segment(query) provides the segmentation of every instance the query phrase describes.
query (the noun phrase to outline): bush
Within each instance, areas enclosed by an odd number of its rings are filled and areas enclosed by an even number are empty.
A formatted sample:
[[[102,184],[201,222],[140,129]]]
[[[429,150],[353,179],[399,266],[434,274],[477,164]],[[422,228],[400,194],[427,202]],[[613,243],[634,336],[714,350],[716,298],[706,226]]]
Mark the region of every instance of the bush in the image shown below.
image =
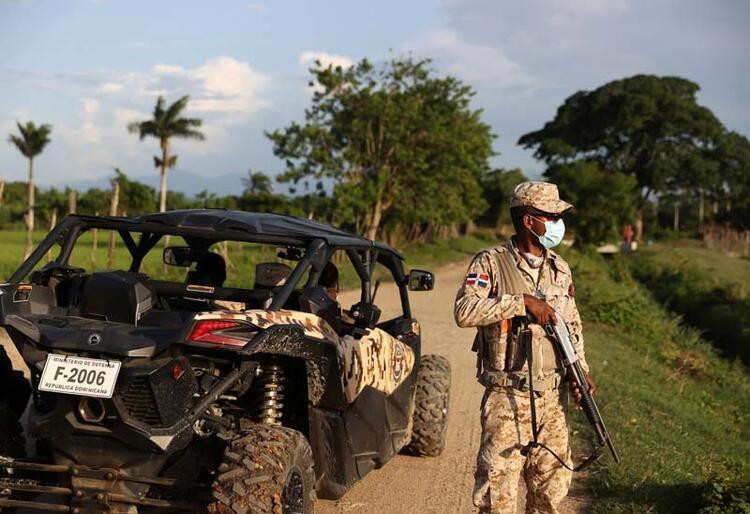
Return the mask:
[[[710,482],[705,486],[703,494],[701,498],[701,505],[697,512],[699,514],[750,514],[750,482],[746,478],[743,482],[732,481],[725,478],[720,478]]]

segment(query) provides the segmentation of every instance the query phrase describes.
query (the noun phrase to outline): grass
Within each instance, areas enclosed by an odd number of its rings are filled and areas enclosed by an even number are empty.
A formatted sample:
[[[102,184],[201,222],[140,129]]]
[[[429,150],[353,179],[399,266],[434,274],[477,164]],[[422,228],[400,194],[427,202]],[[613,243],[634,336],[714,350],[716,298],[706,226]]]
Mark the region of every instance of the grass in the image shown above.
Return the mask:
[[[635,278],[645,285],[667,307],[683,317],[685,322],[703,331],[705,338],[711,341],[727,358],[740,358],[750,367],[750,260],[734,257],[702,247],[699,243],[692,241],[682,241],[669,244],[655,245],[630,258],[629,262]]]
[[[628,263],[619,258],[607,260],[600,256],[571,251],[565,253],[575,272],[579,306],[584,317],[587,357],[600,390],[598,403],[623,460],[618,466],[607,456],[587,479],[594,496],[594,511],[599,513],[662,512],[695,512],[721,501],[709,497],[712,490],[729,480],[730,493],[747,487],[747,478],[750,474],[750,379],[742,366],[721,358],[696,330],[684,327],[678,318],[670,314],[631,276]],[[574,426],[579,441],[588,437],[590,430],[577,415]],[[739,511],[731,508],[719,509],[728,512]]]
[[[700,273],[700,279],[708,287],[736,287],[744,289],[750,286],[750,260],[728,255],[721,252],[707,249],[698,240],[681,240],[669,243],[662,243],[643,247],[641,251],[634,255],[636,267],[647,262],[664,269],[668,268],[675,271]],[[750,291],[738,291],[739,296],[747,297]]]

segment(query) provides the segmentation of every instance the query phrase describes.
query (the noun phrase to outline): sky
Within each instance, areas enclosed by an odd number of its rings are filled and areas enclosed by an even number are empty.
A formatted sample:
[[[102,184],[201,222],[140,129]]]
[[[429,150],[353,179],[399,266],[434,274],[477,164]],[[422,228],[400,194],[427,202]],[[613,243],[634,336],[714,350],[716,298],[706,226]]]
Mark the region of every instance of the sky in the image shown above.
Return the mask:
[[[223,194],[241,189],[240,177],[252,169],[275,175],[284,169],[264,133],[301,120],[311,99],[308,69],[315,60],[345,67],[364,58],[377,62],[405,55],[432,59],[436,75],[453,75],[475,88],[474,108],[483,109],[483,118],[497,136],[492,166],[520,169],[536,179],[545,168],[516,143],[519,137],[552,119],[558,106],[577,90],[591,90],[607,82],[641,73],[682,76],[700,84],[699,102],[711,109],[728,128],[750,136],[750,29],[750,2],[739,0],[515,0],[246,1],[238,0],[191,1],[91,0],[0,0],[0,137],[5,142],[19,120],[52,124],[52,143],[35,162],[35,176],[41,186],[58,185],[111,177],[116,166],[132,177],[156,176],[152,156],[159,152],[155,139],[140,140],[125,129],[130,121],[148,119],[158,94],[172,101],[185,94],[190,94],[188,115],[203,118],[206,141],[176,141],[177,170],[206,178],[206,189]],[[26,180],[27,162],[10,144],[0,143],[0,175],[7,180]]]

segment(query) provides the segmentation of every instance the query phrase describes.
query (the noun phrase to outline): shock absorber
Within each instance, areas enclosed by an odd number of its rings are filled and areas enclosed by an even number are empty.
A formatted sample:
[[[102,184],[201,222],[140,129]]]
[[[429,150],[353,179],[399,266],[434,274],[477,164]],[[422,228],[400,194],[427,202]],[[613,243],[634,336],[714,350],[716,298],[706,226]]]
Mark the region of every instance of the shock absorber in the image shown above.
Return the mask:
[[[258,381],[259,385],[255,392],[259,397],[259,406],[256,416],[256,421],[262,423],[280,425],[283,411],[284,401],[284,394],[283,396],[285,378],[282,367],[274,361],[264,364]]]

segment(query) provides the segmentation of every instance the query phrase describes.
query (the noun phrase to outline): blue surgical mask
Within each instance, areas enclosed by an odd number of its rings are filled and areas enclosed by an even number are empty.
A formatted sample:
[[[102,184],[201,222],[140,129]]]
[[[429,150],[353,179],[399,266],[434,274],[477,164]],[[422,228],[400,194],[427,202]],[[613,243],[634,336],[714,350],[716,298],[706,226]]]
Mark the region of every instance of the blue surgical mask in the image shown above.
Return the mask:
[[[537,237],[541,245],[545,248],[550,249],[558,245],[562,241],[565,234],[565,226],[562,218],[555,221],[544,221],[545,229],[545,233],[540,236],[531,230]],[[538,221],[541,219],[531,216]]]

